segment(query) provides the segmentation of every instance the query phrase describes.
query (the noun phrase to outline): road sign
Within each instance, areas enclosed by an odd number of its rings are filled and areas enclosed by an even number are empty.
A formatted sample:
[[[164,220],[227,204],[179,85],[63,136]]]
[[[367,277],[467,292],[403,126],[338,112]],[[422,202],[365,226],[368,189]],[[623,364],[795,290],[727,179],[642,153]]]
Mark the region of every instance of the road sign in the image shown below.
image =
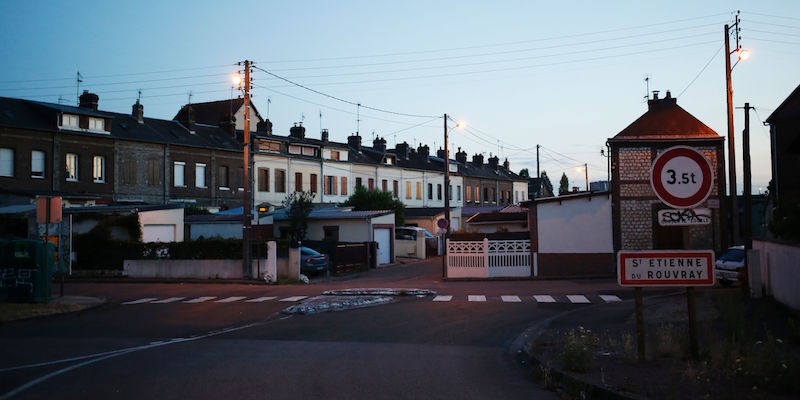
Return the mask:
[[[654,250],[652,251],[619,251],[618,256],[618,283],[622,286],[644,287],[649,286],[714,286],[713,268],[714,264],[714,252],[710,250]]]
[[[448,225],[448,220],[443,218],[442,218],[437,221],[437,226],[441,229],[446,229]]]
[[[652,187],[657,196],[668,206],[679,209],[692,208],[706,200],[711,192],[714,176],[711,165],[704,155],[695,149],[687,146],[674,146],[664,151],[652,162],[650,179]]]

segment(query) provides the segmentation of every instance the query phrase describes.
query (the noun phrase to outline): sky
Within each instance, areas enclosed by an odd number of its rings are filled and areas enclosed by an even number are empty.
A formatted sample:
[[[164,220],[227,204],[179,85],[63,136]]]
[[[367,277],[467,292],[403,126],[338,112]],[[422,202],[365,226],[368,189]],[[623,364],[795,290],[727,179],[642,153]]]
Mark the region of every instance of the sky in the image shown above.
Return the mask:
[[[76,104],[78,71],[82,78],[79,89],[98,93],[101,110],[129,113],[139,94],[147,117],[171,119],[190,98],[192,102],[222,100],[241,95],[230,83],[240,60],[254,61],[252,98],[259,113],[273,122],[275,134],[287,135],[292,124],[302,122],[309,137],[319,137],[320,128],[328,129],[332,140],[343,141],[357,130],[369,145],[374,135],[385,137],[389,147],[404,141],[412,145],[427,144],[432,150],[443,145],[443,114],[465,124],[463,129],[449,123],[450,148],[508,158],[513,171],[525,168],[536,174],[536,144],[541,145],[540,164],[555,186],[564,172],[572,185],[584,188],[585,163],[589,181],[607,180],[607,160],[599,153],[607,141],[648,110],[645,97],[648,90],[671,91],[678,104],[722,136],[727,136],[725,91],[724,24],[732,24],[739,9],[741,44],[752,56],[736,65],[732,73],[734,107],[753,106],[750,125],[753,193],[765,191],[771,175],[768,127],[760,124],[800,83],[800,1],[672,1],[668,2],[604,1],[535,2],[531,1],[292,1],[138,1],[132,2],[82,1],[0,2],[0,96]],[[742,137],[744,110],[734,109],[734,137],[737,164],[738,192],[742,192]]]

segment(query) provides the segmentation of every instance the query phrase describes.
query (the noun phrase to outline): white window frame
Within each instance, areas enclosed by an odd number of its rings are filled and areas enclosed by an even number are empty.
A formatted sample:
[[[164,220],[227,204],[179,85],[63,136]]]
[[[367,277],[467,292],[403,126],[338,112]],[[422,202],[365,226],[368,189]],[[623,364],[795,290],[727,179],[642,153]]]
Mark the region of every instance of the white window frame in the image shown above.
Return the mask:
[[[88,130],[92,132],[103,133],[108,133],[105,129],[105,124],[106,122],[104,118],[89,117],[89,126]]]
[[[61,127],[69,129],[80,129],[79,124],[79,119],[78,115],[70,114],[62,114],[62,123]]]
[[[101,155],[94,155],[93,158],[93,183],[105,183],[105,157]]]
[[[74,153],[66,153],[65,157],[65,161],[66,173],[65,180],[69,182],[79,182],[79,158],[78,154]]]
[[[315,149],[312,147],[303,146],[301,149],[301,151],[302,155],[309,156],[315,156]]]
[[[8,148],[0,148],[0,176],[5,177],[14,177],[14,149]]]
[[[179,161],[173,161],[173,187],[186,187],[185,176],[185,162]],[[179,178],[180,176],[180,184],[178,184]],[[180,171],[180,174],[177,173]]]
[[[46,159],[46,152],[37,150],[31,150],[31,179],[45,179]]]
[[[292,154],[300,155],[302,152],[301,146],[295,145],[289,145],[288,147],[288,151],[291,155]]]
[[[207,188],[206,183],[205,171],[206,171],[206,163],[195,163],[195,188]]]

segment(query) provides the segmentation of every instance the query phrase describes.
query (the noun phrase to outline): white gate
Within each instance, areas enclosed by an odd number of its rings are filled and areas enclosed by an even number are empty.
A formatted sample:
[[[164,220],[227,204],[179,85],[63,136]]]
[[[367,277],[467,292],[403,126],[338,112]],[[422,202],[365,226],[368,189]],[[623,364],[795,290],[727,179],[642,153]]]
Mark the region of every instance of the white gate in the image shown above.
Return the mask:
[[[481,241],[453,241],[447,240],[447,277],[452,278],[482,278],[505,277],[531,277],[531,269],[530,240],[491,240],[485,239]]]
[[[488,277],[531,277],[530,260],[531,256],[529,240],[492,240],[488,242],[488,250],[489,266]]]

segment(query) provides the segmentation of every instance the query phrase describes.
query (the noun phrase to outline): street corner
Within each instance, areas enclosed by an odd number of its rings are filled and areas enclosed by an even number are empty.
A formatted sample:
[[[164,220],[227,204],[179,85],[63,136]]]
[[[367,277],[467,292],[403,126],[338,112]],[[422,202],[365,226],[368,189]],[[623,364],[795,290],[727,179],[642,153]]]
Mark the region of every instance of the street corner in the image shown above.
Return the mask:
[[[107,301],[103,298],[84,296],[63,296],[59,297],[55,297],[47,303],[18,303],[0,302],[0,324],[3,324],[14,321],[77,312],[100,306]]]

